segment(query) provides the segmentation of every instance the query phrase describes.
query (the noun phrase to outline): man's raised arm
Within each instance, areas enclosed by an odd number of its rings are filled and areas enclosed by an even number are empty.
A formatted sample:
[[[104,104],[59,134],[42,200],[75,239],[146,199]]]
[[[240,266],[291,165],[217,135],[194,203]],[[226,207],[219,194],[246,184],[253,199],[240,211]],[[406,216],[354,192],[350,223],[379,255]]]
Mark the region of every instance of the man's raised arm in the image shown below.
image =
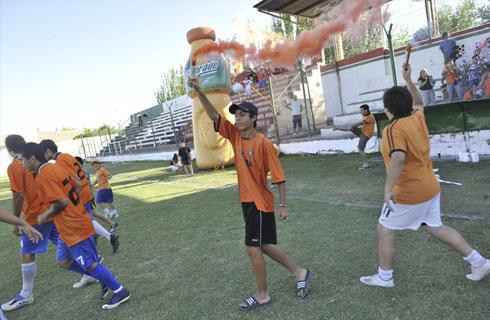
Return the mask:
[[[416,106],[423,106],[423,99],[419,91],[411,79],[411,68],[409,64],[406,64],[402,69],[402,71],[403,77],[406,82],[407,88],[411,94],[413,101],[413,105]]]
[[[219,119],[219,114],[213,105],[209,100],[202,90],[197,79],[190,78],[188,82],[189,86],[193,87],[194,88],[203,107],[210,119],[216,124],[218,123]]]

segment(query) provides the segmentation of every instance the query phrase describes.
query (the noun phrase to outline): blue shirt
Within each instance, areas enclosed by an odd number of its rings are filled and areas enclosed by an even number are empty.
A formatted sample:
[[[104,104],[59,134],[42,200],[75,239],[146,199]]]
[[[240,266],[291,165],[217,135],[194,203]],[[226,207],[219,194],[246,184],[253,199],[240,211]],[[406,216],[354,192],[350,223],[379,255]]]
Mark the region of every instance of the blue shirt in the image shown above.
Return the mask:
[[[447,39],[442,42],[439,47],[445,56],[449,56],[452,52],[453,53],[456,42],[454,39]]]

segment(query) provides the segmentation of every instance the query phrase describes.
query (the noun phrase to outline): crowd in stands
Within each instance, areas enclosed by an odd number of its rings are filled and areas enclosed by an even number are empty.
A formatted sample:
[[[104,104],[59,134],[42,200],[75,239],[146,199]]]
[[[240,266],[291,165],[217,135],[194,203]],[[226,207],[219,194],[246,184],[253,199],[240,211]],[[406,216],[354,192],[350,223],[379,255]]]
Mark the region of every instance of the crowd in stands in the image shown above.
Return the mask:
[[[465,50],[464,45],[459,46],[454,39],[450,38],[449,34],[446,31],[443,35],[443,41],[439,47],[444,57],[445,65],[442,72],[442,84],[441,89],[444,99],[451,101],[477,99],[490,97],[490,36],[481,42],[475,43],[475,48],[473,49],[471,62],[461,58]],[[422,92],[424,99],[424,103],[427,105],[435,102],[434,87],[435,82],[424,68],[420,74],[418,81],[419,88]]]

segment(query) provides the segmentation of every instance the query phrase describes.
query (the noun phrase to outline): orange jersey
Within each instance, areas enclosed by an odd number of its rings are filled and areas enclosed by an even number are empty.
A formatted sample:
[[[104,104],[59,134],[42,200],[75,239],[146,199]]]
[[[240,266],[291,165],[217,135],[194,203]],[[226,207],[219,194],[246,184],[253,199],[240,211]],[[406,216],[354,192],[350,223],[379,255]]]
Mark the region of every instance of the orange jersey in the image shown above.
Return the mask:
[[[7,171],[12,192],[23,193],[24,197],[23,205],[22,209],[25,221],[32,225],[37,224],[37,216],[48,208],[42,208],[35,180],[34,179],[34,171],[28,171],[23,168],[20,159],[16,158],[8,167]]]
[[[110,172],[104,168],[101,167],[100,169],[96,171],[96,177],[98,184],[98,189],[110,189],[111,187],[109,181]]]
[[[83,204],[79,196],[75,190],[76,181],[71,172],[58,165],[49,163],[45,163],[38,169],[38,173],[36,177],[36,181],[39,188],[39,192],[42,203],[50,206],[55,200],[68,199],[68,206],[59,213],[53,217],[53,220],[62,240],[70,247],[90,237],[94,232],[93,224],[90,216],[85,209]]]
[[[372,137],[374,133],[375,121],[375,117],[371,114],[370,114],[366,116],[363,116],[362,120],[364,124],[362,125],[361,130],[363,134],[370,138]]]
[[[432,164],[430,157],[430,148],[429,133],[425,121],[424,111],[416,108],[412,115],[394,120],[384,129],[381,150],[386,167],[390,167],[391,154],[396,151],[401,151],[405,153],[405,162],[401,173],[396,182],[392,191],[395,201],[401,204],[418,204],[430,200],[440,192],[440,186],[434,174]]]
[[[280,163],[277,152],[272,143],[262,135],[257,133],[252,138],[248,139],[242,138],[239,129],[221,116],[216,130],[225,138],[229,139],[233,147],[235,164],[238,178],[239,193],[241,202],[254,202],[258,210],[265,212],[274,212],[274,196],[268,188],[267,175],[270,171],[272,183],[279,183],[285,181],[285,176]]]
[[[486,97],[490,97],[490,75],[484,82],[484,94]]]
[[[83,167],[74,157],[67,153],[59,153],[55,155],[56,164],[60,165],[77,176],[80,181],[82,185],[82,189],[78,192],[83,203],[87,203],[93,199],[93,195],[91,187],[89,181],[85,175]]]

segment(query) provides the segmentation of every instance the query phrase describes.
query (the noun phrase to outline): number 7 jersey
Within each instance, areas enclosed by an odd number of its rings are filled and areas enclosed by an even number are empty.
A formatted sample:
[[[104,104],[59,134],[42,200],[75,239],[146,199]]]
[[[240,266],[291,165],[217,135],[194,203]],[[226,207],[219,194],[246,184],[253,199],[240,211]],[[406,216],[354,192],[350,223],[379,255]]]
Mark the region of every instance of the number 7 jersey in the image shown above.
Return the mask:
[[[38,168],[37,174],[35,179],[39,189],[39,194],[42,205],[50,207],[53,202],[63,199],[68,199],[68,206],[59,213],[53,217],[53,220],[62,240],[71,247],[93,235],[94,229],[91,219],[84,207],[80,197],[75,190],[76,182],[71,172],[58,165],[50,163],[45,163]]]

